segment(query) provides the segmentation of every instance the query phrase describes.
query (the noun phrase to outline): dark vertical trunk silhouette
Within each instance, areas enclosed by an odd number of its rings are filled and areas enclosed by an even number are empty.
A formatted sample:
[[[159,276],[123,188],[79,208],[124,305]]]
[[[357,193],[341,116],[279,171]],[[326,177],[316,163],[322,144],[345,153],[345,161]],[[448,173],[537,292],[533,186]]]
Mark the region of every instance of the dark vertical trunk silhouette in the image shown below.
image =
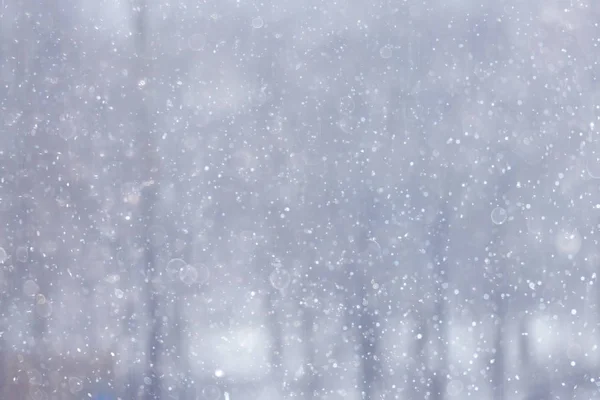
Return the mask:
[[[12,264],[12,268],[5,268],[5,278],[7,282],[7,293],[5,299],[1,302],[2,306],[3,316],[11,312],[10,307],[13,302],[20,297],[20,291],[22,283],[23,272],[22,268],[15,268],[15,250],[18,246],[27,244],[26,228],[28,224],[27,208],[25,199],[28,189],[27,185],[28,149],[28,134],[29,126],[32,116],[27,93],[30,88],[29,80],[29,55],[27,51],[30,40],[29,35],[32,33],[23,31],[30,27],[25,16],[26,10],[29,8],[27,4],[23,4],[23,10],[19,16],[19,28],[17,32],[22,39],[18,47],[14,47],[16,61],[15,76],[16,83],[12,94],[18,101],[17,107],[21,112],[20,118],[15,117],[15,121],[11,121],[11,125],[15,125],[18,133],[15,138],[15,146],[17,153],[15,157],[15,190],[14,207],[11,211],[15,214],[15,220],[12,225],[13,229],[12,242],[6,242],[9,247],[5,249],[10,257],[6,262],[7,267]],[[4,335],[0,335],[2,350],[6,355],[0,353],[0,368],[9,368],[4,382],[6,385],[4,394],[14,389],[14,384],[10,378],[11,371],[8,362],[9,347],[5,345]]]
[[[0,262],[0,268],[2,272],[0,272],[0,316],[3,320],[8,310],[10,287],[9,283],[10,276],[6,271],[4,264]],[[4,335],[0,335],[0,397],[6,397],[8,396],[6,392],[9,381],[7,368],[5,359],[7,358],[7,348]],[[10,54],[9,47],[4,40],[2,41],[0,47],[0,57],[7,60]],[[0,168],[0,172],[4,175],[13,172],[10,169],[12,165],[5,162]],[[5,123],[0,126],[0,135],[5,137],[7,133],[4,127]],[[2,100],[8,97],[11,91],[10,89],[2,92],[3,95]],[[4,323],[0,323],[0,329],[4,330],[6,325]],[[8,232],[7,236],[10,238],[12,232]],[[0,17],[0,22],[4,16]]]
[[[353,288],[356,300],[353,305],[355,314],[354,321],[354,328],[358,337],[357,347],[361,358],[359,384],[364,400],[371,400],[376,398],[378,392],[382,389],[383,379],[381,365],[381,343],[382,331],[378,323],[382,320],[369,302],[369,289],[372,288],[370,269],[380,269],[384,267],[370,249],[372,245],[373,226],[380,218],[380,210],[378,205],[369,189],[365,188],[363,194],[363,199],[359,206],[358,215],[361,222],[361,227],[355,242],[359,257],[350,270],[353,274]]]
[[[535,366],[531,359],[531,350],[530,345],[531,339],[529,335],[529,317],[525,314],[523,314],[519,322],[519,340],[518,345],[519,351],[520,373],[525,381],[524,386],[528,397],[525,398],[528,400],[534,400],[547,399],[544,395],[544,391],[537,387],[537,379],[535,371]]]
[[[294,302],[299,305],[298,312],[298,317],[301,322],[301,328],[300,335],[303,345],[303,356],[302,358],[303,364],[301,368],[302,373],[300,378],[296,383],[296,393],[305,398],[319,398],[320,380],[320,373],[316,363],[317,345],[316,341],[318,317],[320,309],[313,301],[319,298],[318,291],[323,288],[324,282],[327,278],[323,276],[322,272],[317,272],[310,268],[305,267],[315,264],[315,254],[311,251],[309,256],[302,247],[298,253],[291,256],[296,260],[302,260],[304,278],[298,281],[296,285],[291,289]],[[315,252],[319,251],[314,249]]]
[[[38,138],[43,135],[37,130],[38,126],[37,116],[40,107],[38,95],[35,89],[42,86],[43,70],[41,66],[44,52],[38,50],[33,46],[43,46],[43,41],[40,41],[35,28],[35,14],[40,11],[33,3],[25,2],[26,13],[33,14],[22,21],[26,29],[30,29],[21,45],[20,76],[15,77],[21,86],[19,91],[20,105],[23,109],[22,118],[22,129],[19,135],[21,139],[18,147],[19,167],[18,178],[20,182],[19,195],[18,227],[13,250],[23,247],[27,249],[27,256],[25,260],[19,260],[16,253],[13,253],[13,262],[20,272],[15,275],[14,289],[21,291],[26,278],[30,277],[39,285],[41,294],[48,295],[49,279],[43,266],[43,260],[35,242],[35,225],[34,216],[35,208],[33,193],[37,160],[37,153],[43,145]],[[31,319],[31,333],[35,341],[35,355],[42,358],[46,348],[42,342],[46,329],[46,319],[36,311],[38,297],[28,298],[32,308]],[[27,53],[35,48],[35,54]],[[18,296],[24,295],[20,292]]]
[[[417,323],[418,329],[412,340],[414,341],[412,354],[413,362],[406,367],[406,381],[405,383],[408,388],[409,398],[420,399],[425,399],[429,390],[431,376],[428,357],[428,344],[431,337],[429,323],[430,317],[428,308],[421,306],[415,306],[416,310],[415,322]],[[409,88],[402,88],[401,82],[398,87],[393,87],[390,91],[389,109],[387,111],[387,130],[392,140],[390,145],[392,149],[392,155],[398,142],[402,144],[402,138],[409,137],[409,130],[413,128],[409,123],[407,117],[407,104],[413,101],[412,97],[406,90]],[[416,186],[414,182],[410,185]],[[437,286],[442,287],[441,283]]]
[[[176,354],[178,369],[181,373],[180,378],[182,386],[179,392],[179,400],[185,400],[191,398],[190,381],[191,381],[190,370],[190,366],[187,346],[189,342],[185,336],[186,328],[186,322],[184,318],[182,307],[187,290],[182,282],[178,281],[176,284],[179,289],[175,292],[173,327],[174,337],[173,339],[177,350]],[[190,228],[186,233],[186,245],[185,249],[184,260],[189,263],[199,262],[193,259],[193,253],[192,249],[193,243],[193,234]]]
[[[496,321],[494,339],[493,343],[495,351],[494,357],[494,363],[491,365],[493,398],[495,400],[504,400],[506,395],[505,390],[505,339],[506,335],[505,331],[507,322],[508,304],[509,299],[505,297],[508,289],[507,275],[506,271],[501,271],[507,268],[504,262],[503,256],[500,260],[496,260],[497,265],[495,271],[495,285],[493,297],[494,301],[494,310],[496,314]],[[500,241],[502,229],[494,228],[495,241]]]
[[[158,274],[155,255],[150,230],[154,223],[155,218],[154,214],[158,196],[159,174],[159,166],[153,128],[151,107],[155,81],[152,76],[151,66],[153,62],[149,39],[149,6],[147,0],[140,0],[134,6],[134,20],[136,73],[134,77],[141,93],[136,116],[137,127],[136,138],[140,160],[140,177],[141,193],[140,204],[142,245],[144,250],[143,255],[143,267],[145,271],[145,294],[146,308],[149,321],[149,328],[147,346],[145,353],[146,361],[146,370],[144,380],[144,399],[153,400],[161,398],[161,389],[159,369],[159,355],[161,351],[161,322],[157,315],[159,302],[157,290],[153,287],[155,278]]]
[[[521,365],[522,371],[526,373],[523,374],[525,377],[528,372],[529,374],[529,369],[532,365],[531,364],[531,353],[529,342],[530,341],[529,334],[529,328],[528,319],[527,315],[522,315],[519,324],[519,341],[518,345],[519,349],[519,358]]]
[[[350,324],[355,336],[355,347],[359,356],[358,389],[363,400],[374,400],[380,381],[381,373],[379,352],[380,348],[380,332],[377,326],[378,318],[374,314],[369,303],[367,287],[371,285],[364,265],[360,259],[351,263],[348,269],[350,283],[346,303],[346,307]],[[356,242],[358,252],[364,252],[368,247],[368,237],[365,226]]]
[[[251,46],[264,52],[256,66],[260,85],[265,85],[260,89],[265,91],[266,101],[258,105],[256,126],[263,132],[268,132],[270,122],[272,118],[271,112],[275,110],[280,102],[284,101],[281,84],[270,84],[274,82],[284,82],[280,69],[276,68],[276,56],[281,45],[273,35],[266,36],[259,34],[252,33]],[[273,287],[270,282],[269,277],[272,270],[271,259],[262,264],[257,266],[261,271],[266,289],[266,313],[267,327],[270,337],[269,359],[271,368],[270,377],[279,393],[286,396],[286,376],[284,350],[284,335],[281,311],[283,304],[283,292]],[[273,213],[270,228],[274,230],[281,221],[277,221]],[[265,3],[265,10],[272,10],[274,6],[270,0]]]
[[[494,284],[493,293],[494,309],[497,318],[496,323],[496,329],[493,341],[495,351],[494,362],[491,366],[491,371],[493,398],[495,400],[503,400],[506,398],[505,387],[505,372],[506,368],[505,361],[505,331],[508,320],[508,314],[509,298],[506,296],[509,289],[508,272],[508,266],[500,248],[505,234],[505,230],[508,220],[504,223],[493,228],[490,248],[494,251],[496,258],[493,263],[491,272],[491,279]],[[495,198],[499,200],[503,199],[508,190],[510,182],[513,176],[514,172],[508,172],[499,177],[499,181],[495,188]]]
[[[449,209],[450,211],[449,199],[442,198],[442,205],[440,209],[435,223],[433,227],[431,246],[433,269],[433,278],[435,281],[435,291],[433,309],[433,328],[430,333],[432,339],[435,338],[437,354],[436,366],[431,372],[431,400],[441,400],[445,398],[446,382],[448,373],[446,356],[448,343],[447,336],[447,329],[448,319],[446,314],[445,297],[445,289],[448,285],[448,276],[447,263],[445,254],[447,249],[449,237]],[[447,191],[443,194],[446,195]]]
[[[140,382],[138,373],[135,368],[131,367],[130,360],[125,360],[129,363],[126,374],[119,383],[116,390],[120,394],[125,398],[132,399],[138,398],[137,394]],[[129,342],[132,337],[136,337],[137,333],[136,309],[133,301],[129,300],[125,307],[124,314],[122,318],[121,333]],[[125,258],[124,249],[131,244],[117,239],[111,246],[113,260],[116,260],[119,269],[126,263],[131,261]],[[136,281],[134,280],[135,275],[132,267],[127,274],[123,274],[124,281],[121,287],[125,289],[134,286]],[[118,353],[118,345],[113,352]]]
[[[181,302],[179,299],[174,306],[174,339],[177,349],[177,358],[178,368],[181,373],[180,377],[181,387],[179,391],[179,400],[186,400],[191,397],[189,388],[190,384],[190,372],[188,354],[183,343],[187,344],[187,341],[184,337],[185,324],[180,307]]]
[[[315,326],[316,318],[314,310],[310,306],[305,306],[303,310],[303,336],[305,357],[307,368],[305,370],[304,382],[302,390],[307,398],[318,398],[317,392],[319,388],[319,379],[317,367],[315,364],[315,354],[316,350],[315,345]]]
[[[381,329],[378,325],[380,318],[374,311],[368,295],[372,277],[369,273],[370,268],[383,268],[378,260],[371,259],[372,253],[368,250],[371,244],[372,227],[379,217],[379,210],[368,188],[366,187],[362,193],[362,199],[359,203],[357,212],[361,225],[358,232],[358,236],[355,240],[355,250],[358,255],[357,259],[352,262],[349,268],[351,293],[347,293],[347,307],[350,311],[351,326],[356,336],[356,341],[355,345],[360,359],[358,386],[363,400],[370,400],[375,399],[378,391],[383,383],[381,365]]]
[[[358,320],[360,324],[358,328],[360,344],[360,350],[362,354],[362,374],[363,378],[362,382],[363,386],[362,390],[365,395],[365,400],[370,400],[375,398],[376,391],[381,377],[378,358],[380,341],[379,342],[378,333],[376,329],[376,319],[369,308],[366,306],[359,311],[359,316]]]
[[[268,288],[267,301],[267,321],[271,342],[270,354],[271,376],[278,390],[282,390],[284,381],[284,368],[283,361],[284,363],[283,350],[284,346],[283,339],[283,333],[278,310],[280,306],[280,294],[273,288]]]
[[[133,367],[132,362],[133,360],[130,359],[126,361],[130,364],[130,368],[127,369],[127,378],[126,380],[127,384],[125,390],[125,398],[131,399],[135,399],[139,398],[138,394],[141,381],[138,371]],[[127,304],[126,317],[126,329],[128,332],[130,337],[136,337],[139,332],[138,323],[136,315],[136,310],[133,302],[131,301]]]
[[[408,366],[409,372],[406,383],[410,389],[411,398],[420,399],[426,399],[428,375],[428,363],[427,344],[430,338],[429,333],[428,315],[422,306],[418,311],[417,321],[418,325],[418,330],[413,340],[415,341],[414,346],[413,358],[414,362]]]
[[[549,377],[547,371],[541,370],[543,371],[537,371],[534,375],[530,377],[529,388],[527,395],[526,400],[551,400],[555,398],[552,394],[552,382]]]
[[[497,315],[496,330],[494,341],[494,349],[496,350],[492,367],[492,373],[493,395],[494,400],[504,400],[505,396],[505,390],[504,386],[505,376],[505,360],[504,356],[505,352],[505,329],[507,320],[506,316],[507,312],[507,306],[502,289],[502,287],[496,289],[495,300],[496,311]]]

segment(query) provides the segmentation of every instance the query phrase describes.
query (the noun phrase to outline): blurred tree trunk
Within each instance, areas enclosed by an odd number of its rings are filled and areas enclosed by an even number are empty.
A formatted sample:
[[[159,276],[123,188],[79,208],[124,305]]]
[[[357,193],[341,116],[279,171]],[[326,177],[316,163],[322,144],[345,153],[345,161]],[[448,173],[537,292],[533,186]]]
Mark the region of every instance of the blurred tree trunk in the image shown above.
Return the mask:
[[[132,357],[130,357],[124,361],[131,365],[127,369],[127,380],[126,378],[127,385],[125,389],[125,398],[135,399],[139,398],[138,392],[141,384],[141,377],[139,376],[139,372],[132,361]],[[130,339],[134,339],[139,333],[139,321],[138,323],[139,316],[137,316],[136,311],[135,302],[131,300],[127,303],[126,310],[126,329],[129,334]],[[131,352],[134,356],[138,356],[135,347]],[[131,346],[134,347],[136,342],[131,341]]]
[[[350,291],[346,293],[346,308],[349,315],[351,327],[354,331],[356,338],[355,347],[359,356],[358,387],[364,400],[374,400],[382,388],[383,378],[381,359],[381,348],[382,332],[380,315],[370,302],[369,292],[372,287],[373,275],[369,272],[373,269],[384,268],[372,250],[372,227],[380,218],[378,206],[369,188],[364,188],[358,203],[357,215],[360,222],[358,229],[358,236],[354,241],[355,248],[351,251],[356,253],[356,259],[352,261],[348,269],[350,285]]]
[[[529,318],[525,313],[521,318],[519,322],[519,358],[524,377],[528,373],[531,366],[531,351],[529,343],[530,342],[529,331]]]
[[[433,275],[435,290],[433,309],[433,328],[430,333],[430,337],[435,344],[433,354],[430,350],[429,356],[435,355],[436,357],[433,363],[431,378],[431,400],[441,400],[445,398],[446,384],[448,371],[447,360],[448,333],[447,331],[448,317],[446,314],[445,302],[447,301],[446,292],[449,280],[447,266],[446,253],[449,240],[449,221],[450,211],[449,199],[442,197],[442,205],[438,213],[437,219],[432,227],[431,253],[433,265]],[[447,191],[441,195],[445,197],[448,193]]]
[[[487,250],[494,257],[491,261],[492,265],[490,272],[490,278],[494,286],[493,291],[494,311],[496,315],[495,335],[494,336],[493,346],[495,353],[493,357],[494,362],[491,366],[492,374],[491,380],[494,400],[503,400],[506,398],[505,387],[505,376],[506,372],[505,352],[506,348],[505,343],[506,332],[505,332],[508,321],[509,293],[509,286],[508,273],[510,266],[507,265],[506,252],[502,247],[504,243],[503,239],[506,233],[506,227],[509,221],[507,219],[504,223],[494,226],[492,230],[492,238]],[[494,193],[496,201],[504,207],[503,201],[510,187],[511,180],[514,174],[509,165],[499,178]]]
[[[35,281],[39,288],[41,297],[35,296],[28,298],[31,305],[31,328],[30,333],[35,342],[33,351],[42,359],[47,346],[42,343],[46,329],[46,319],[37,310],[37,306],[46,303],[50,282],[50,278],[44,265],[44,261],[35,241],[36,223],[35,217],[37,204],[33,193],[38,177],[36,177],[38,154],[45,145],[41,139],[46,132],[38,131],[40,99],[37,93],[43,86],[44,71],[42,67],[42,54],[47,53],[37,48],[44,46],[44,41],[39,39],[36,29],[36,17],[51,10],[40,9],[37,3],[23,2],[24,11],[22,24],[26,31],[17,31],[19,35],[18,40],[22,41],[20,48],[17,81],[19,85],[19,90],[20,107],[23,107],[22,122],[22,128],[19,135],[21,139],[18,149],[20,161],[19,170],[17,178],[19,182],[19,205],[17,234],[15,236],[13,263],[21,272],[15,276],[15,289],[21,290],[28,277]],[[25,257],[19,258],[17,252],[19,248],[24,251]],[[16,296],[26,296],[26,294],[20,293]]]
[[[270,345],[270,373],[274,386],[281,392],[284,388],[284,382],[285,378],[284,369],[284,353],[283,330],[279,314],[279,310],[281,306],[281,294],[275,288],[267,288],[267,325],[271,340]],[[267,285],[269,278],[267,275]]]
[[[504,298],[505,294],[502,289],[503,287],[497,288],[494,298],[497,318],[495,327],[496,329],[494,340],[494,347],[495,353],[493,357],[494,362],[491,367],[492,369],[492,374],[493,396],[494,400],[504,400],[505,396],[505,330],[507,319],[507,299]]]
[[[188,291],[183,282],[177,280],[176,287],[180,290],[176,290],[174,302],[174,318],[173,318],[174,346],[176,346],[176,357],[178,369],[180,375],[178,380],[181,382],[182,388],[180,388],[179,397],[180,400],[186,400],[191,398],[191,383],[192,379],[190,369],[189,350],[188,346],[189,342],[187,334],[185,315],[183,311],[184,300]],[[186,232],[186,242],[184,260],[189,263],[194,263],[200,260],[193,260],[193,236],[192,229],[188,228]]]
[[[3,244],[8,257],[3,263],[2,268],[1,285],[6,291],[0,299],[2,323],[0,338],[0,380],[1,387],[0,396],[8,398],[15,395],[16,383],[10,378],[13,373],[9,359],[10,349],[5,340],[5,335],[14,304],[20,297],[24,273],[24,269],[15,267],[15,248],[28,243],[25,227],[29,226],[26,202],[27,193],[29,189],[27,180],[28,174],[28,133],[31,128],[33,119],[28,93],[31,89],[30,79],[31,49],[34,41],[32,27],[27,14],[31,7],[26,1],[19,1],[20,12],[14,17],[19,21],[12,37],[2,37],[2,63],[12,63],[13,81],[8,83],[8,89],[4,94],[2,102],[12,100],[13,113],[5,116],[4,124],[8,129],[2,129],[4,140],[8,141],[10,131],[15,130],[13,147],[14,152],[10,158],[14,163],[2,166],[2,171],[14,185],[7,188],[10,194],[2,198],[3,202],[10,198],[11,206],[6,211],[14,216],[9,232],[5,232],[7,240]],[[1,18],[6,18],[4,9]]]
[[[355,348],[359,357],[358,388],[362,399],[367,400],[375,399],[381,375],[380,349],[381,333],[378,324],[379,320],[370,306],[367,291],[371,284],[364,268],[359,261],[353,261],[348,267],[350,284],[346,297],[346,309],[351,327],[355,335]],[[363,243],[367,238],[358,239],[359,249],[367,244]]]
[[[380,354],[380,346],[381,338],[379,337],[380,333],[377,324],[378,318],[374,315],[372,310],[366,304],[359,312],[358,318],[359,324],[358,328],[360,343],[360,351],[362,354],[362,381],[363,387],[362,391],[365,395],[365,400],[375,399],[378,387],[381,381]],[[365,282],[367,285],[369,282]]]
[[[412,358],[414,362],[407,367],[408,371],[405,382],[410,398],[418,399],[426,399],[428,390],[427,388],[431,383],[431,376],[428,355],[428,344],[431,338],[430,333],[429,321],[430,317],[430,310],[419,303],[415,302],[417,331],[413,338],[414,342]],[[391,139],[391,152],[393,155],[398,142],[403,143],[400,139],[408,137],[410,128],[408,124],[407,113],[407,103],[411,100],[411,95],[406,92],[411,88],[409,87],[402,89],[400,83],[390,89],[389,105],[386,111],[387,127],[387,132]],[[409,61],[413,63],[412,57]],[[410,53],[410,49],[406,52]],[[409,81],[409,84],[414,83]]]
[[[185,333],[185,322],[181,308],[182,300],[177,300],[174,306],[174,321],[173,328],[175,332],[174,336],[174,340],[177,350],[176,357],[178,365],[178,370],[180,375],[178,380],[181,384],[181,388],[179,390],[179,395],[178,399],[182,400],[186,400],[190,398],[190,392],[191,380],[189,362],[188,356],[189,352],[185,346],[188,342],[187,338],[184,337]]]
[[[520,373],[524,382],[524,390],[526,394],[525,400],[545,400],[550,399],[550,392],[551,394],[550,383],[543,372],[540,376],[532,357],[531,340],[529,325],[530,318],[527,314],[523,313],[519,322],[519,340],[518,344],[520,367]]]
[[[251,33],[251,48],[256,50],[258,54],[263,53],[255,66],[258,79],[257,85],[261,92],[258,105],[256,126],[260,135],[268,135],[272,118],[285,95],[282,91],[282,85],[276,82],[285,82],[282,69],[277,65],[277,58],[281,44],[274,35],[263,35],[252,28]],[[270,345],[270,377],[275,387],[281,395],[287,396],[286,389],[287,371],[285,370],[284,343],[284,328],[282,311],[285,305],[282,297],[288,292],[289,288],[277,289],[270,281],[270,275],[273,270],[272,259],[267,258],[265,263],[257,265],[266,285],[266,313],[267,327],[271,338]],[[273,212],[264,218],[269,222],[269,228],[274,234],[281,225],[281,220],[277,218],[278,212]],[[276,5],[270,0],[263,4],[266,19],[270,17],[269,12],[275,11]],[[275,244],[275,248],[286,241],[280,238]],[[282,265],[282,269],[287,271],[290,266]],[[277,20],[273,18],[273,25],[278,24]],[[283,237],[288,237],[284,232]]]
[[[306,305],[303,309],[303,335],[304,349],[306,364],[309,367],[305,369],[304,383],[302,390],[307,398],[318,398],[319,382],[319,373],[315,364],[315,356],[316,352],[315,337],[316,320],[315,311],[311,305]]]
[[[159,276],[151,233],[155,218],[155,210],[158,199],[159,171],[159,162],[157,145],[155,141],[154,123],[151,110],[156,83],[152,76],[152,65],[154,61],[152,54],[150,35],[149,6],[147,0],[134,0],[133,10],[134,22],[135,53],[135,67],[134,82],[140,92],[138,100],[136,116],[137,130],[135,139],[138,145],[137,149],[140,163],[139,168],[141,191],[140,196],[140,226],[143,250],[143,264],[145,272],[145,295],[146,307],[149,320],[149,329],[145,353],[146,361],[146,370],[144,378],[144,399],[153,400],[161,398],[161,388],[159,366],[161,347],[161,328],[162,322],[158,315],[159,302],[158,291],[155,287],[155,278]]]
[[[409,387],[409,392],[414,399],[420,398],[425,399],[426,395],[429,376],[428,373],[429,369],[428,364],[427,344],[429,341],[429,326],[428,322],[429,316],[424,306],[417,309],[418,315],[416,320],[418,328],[414,337],[414,341],[413,364],[408,366],[410,370],[409,379],[406,383]]]
[[[535,373],[531,378],[531,380],[528,385],[529,387],[528,393],[526,395],[525,400],[551,400],[555,398],[561,398],[559,397],[552,397],[552,382],[548,376],[546,371],[540,371]]]

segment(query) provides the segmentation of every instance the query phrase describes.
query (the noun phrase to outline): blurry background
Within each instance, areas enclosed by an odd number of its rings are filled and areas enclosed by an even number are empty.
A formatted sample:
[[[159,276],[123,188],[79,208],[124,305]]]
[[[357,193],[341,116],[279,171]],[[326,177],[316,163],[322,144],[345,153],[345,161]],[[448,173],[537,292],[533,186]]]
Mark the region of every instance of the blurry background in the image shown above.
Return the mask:
[[[600,3],[590,0],[475,1],[471,0],[206,1],[92,0],[1,0],[0,25],[0,399],[263,399],[529,399],[600,399],[599,292],[600,143],[599,32]]]

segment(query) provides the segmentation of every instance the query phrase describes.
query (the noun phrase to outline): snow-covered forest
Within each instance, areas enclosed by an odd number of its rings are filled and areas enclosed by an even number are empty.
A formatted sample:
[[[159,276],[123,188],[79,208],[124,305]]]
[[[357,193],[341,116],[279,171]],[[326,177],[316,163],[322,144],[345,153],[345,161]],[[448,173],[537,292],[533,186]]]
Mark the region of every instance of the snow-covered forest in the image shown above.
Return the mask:
[[[600,400],[600,83],[600,2],[593,0],[262,0],[0,0],[0,399],[65,400],[242,400],[324,399],[331,400]]]

